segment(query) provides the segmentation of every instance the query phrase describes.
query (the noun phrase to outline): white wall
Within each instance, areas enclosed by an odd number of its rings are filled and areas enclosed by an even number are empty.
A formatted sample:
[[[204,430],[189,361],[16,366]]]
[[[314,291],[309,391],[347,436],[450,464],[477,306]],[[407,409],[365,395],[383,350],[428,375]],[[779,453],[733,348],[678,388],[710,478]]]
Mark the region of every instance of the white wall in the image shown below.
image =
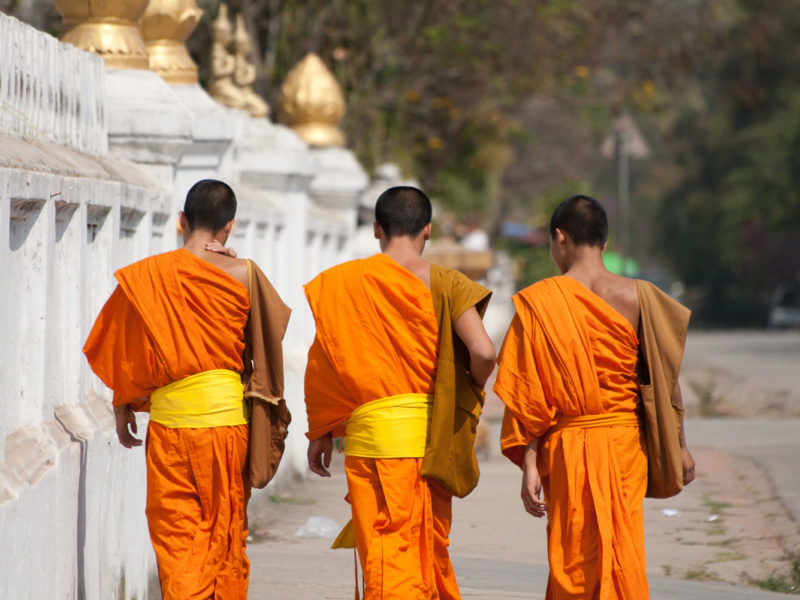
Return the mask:
[[[143,449],[122,449],[114,434],[109,392],[91,372],[80,350],[94,319],[113,288],[116,269],[148,255],[177,247],[176,214],[189,187],[200,178],[215,177],[231,183],[239,198],[238,225],[231,242],[240,254],[256,260],[294,311],[285,341],[287,399],[294,419],[276,486],[306,473],[302,374],[314,327],[300,286],[323,268],[349,258],[347,241],[355,230],[355,206],[367,177],[348,150],[318,151],[310,149],[288,129],[217,105],[197,86],[168,86],[152,72],[106,70],[101,60],[0,14],[0,283],[0,530],[0,537],[10,551],[0,562],[0,598],[128,599],[158,597],[155,567],[144,514],[145,486]],[[141,432],[147,417],[140,416]],[[252,502],[266,499],[262,492]]]

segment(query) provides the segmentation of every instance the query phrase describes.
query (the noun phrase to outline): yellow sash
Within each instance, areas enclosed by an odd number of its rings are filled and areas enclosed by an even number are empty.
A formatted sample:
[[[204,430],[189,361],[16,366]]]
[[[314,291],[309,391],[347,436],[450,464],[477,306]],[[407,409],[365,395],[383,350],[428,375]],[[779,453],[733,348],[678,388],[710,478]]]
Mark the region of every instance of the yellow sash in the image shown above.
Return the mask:
[[[248,408],[243,398],[243,387],[240,374],[232,370],[217,369],[190,376],[162,387],[151,394],[150,420],[170,428],[200,428],[241,425],[249,422]]]
[[[391,396],[368,402],[353,411],[347,421],[346,428],[345,455],[372,458],[420,458],[424,456],[428,433],[433,397],[425,394],[416,393]]]
[[[422,458],[425,452],[432,410],[433,395],[411,393],[387,397],[366,403],[353,411],[347,421],[346,428],[345,455],[372,458]],[[330,548],[354,548],[355,540],[352,519],[345,526]]]
[[[634,412],[621,412],[617,413],[609,413],[582,415],[562,415],[559,419],[556,425],[548,431],[553,432],[568,428],[590,428],[603,427],[626,426],[639,426],[640,422],[638,414]]]

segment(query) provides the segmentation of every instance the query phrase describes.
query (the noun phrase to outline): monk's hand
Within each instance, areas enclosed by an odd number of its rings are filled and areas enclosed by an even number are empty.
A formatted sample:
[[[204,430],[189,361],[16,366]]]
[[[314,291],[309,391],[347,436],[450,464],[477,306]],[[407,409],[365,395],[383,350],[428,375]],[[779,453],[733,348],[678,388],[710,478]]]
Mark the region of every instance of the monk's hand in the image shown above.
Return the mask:
[[[238,254],[236,252],[233,248],[223,246],[218,240],[215,239],[205,244],[205,250],[221,254],[228,256],[232,258],[237,258]]]
[[[137,433],[137,426],[135,414],[130,404],[114,405],[114,413],[116,425],[116,431],[120,444],[129,449],[135,447],[142,445],[142,440],[137,438],[132,435]]]
[[[332,433],[328,433],[317,439],[310,441],[307,456],[310,470],[320,476],[325,477],[330,477],[331,473],[326,469],[330,467],[333,449]]]
[[[521,496],[526,512],[536,517],[541,517],[545,516],[546,510],[546,502],[541,499],[542,488],[542,484],[536,463],[536,439],[524,450],[522,469],[523,473]]]
[[[681,448],[683,469],[683,484],[687,485],[695,479],[695,462],[690,452],[686,446],[682,444]]]

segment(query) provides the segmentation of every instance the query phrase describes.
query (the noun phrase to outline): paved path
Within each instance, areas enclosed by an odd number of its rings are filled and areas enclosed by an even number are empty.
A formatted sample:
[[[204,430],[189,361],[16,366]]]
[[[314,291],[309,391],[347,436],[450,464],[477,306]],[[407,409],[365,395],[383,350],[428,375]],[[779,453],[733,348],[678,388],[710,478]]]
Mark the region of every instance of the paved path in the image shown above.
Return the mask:
[[[800,455],[800,419],[768,420],[744,419],[723,419],[707,418],[687,420],[687,435],[693,440],[731,454],[751,459],[764,470],[777,496],[784,505],[795,523],[800,523],[800,466],[798,462]]]
[[[648,572],[653,600],[692,598],[712,600],[764,599],[786,597],[741,584],[689,580],[685,577],[736,579],[749,570],[753,579],[769,576],[780,564],[782,550],[764,519],[755,519],[758,526],[752,531],[742,526],[741,517],[748,519],[761,498],[728,462],[728,455],[708,445],[697,445],[698,481],[675,499],[645,501],[648,560]],[[547,575],[544,522],[525,515],[519,500],[519,471],[495,453],[482,466],[481,484],[469,498],[455,501],[451,553],[464,598],[488,600],[510,598],[543,599]],[[353,554],[345,550],[329,551],[330,539],[301,539],[294,535],[311,515],[328,516],[343,525],[349,517],[344,497],[345,489],[341,457],[337,456],[333,479],[315,478],[297,483],[280,497],[254,508],[251,518],[255,540],[248,545],[252,566],[250,598],[271,598],[284,600],[349,599],[353,597]],[[706,422],[691,422],[689,433],[704,436],[721,428],[704,429]],[[676,517],[663,517],[664,507],[679,511]],[[722,433],[723,439],[736,437],[736,431]],[[720,513],[716,521],[708,521],[709,515]],[[756,481],[756,485],[765,486],[765,481]]]
[[[749,586],[748,581],[788,575],[787,551],[800,554],[800,476],[796,465],[800,450],[800,419],[790,417],[800,415],[800,387],[795,382],[800,360],[800,333],[735,332],[690,334],[684,371],[697,376],[687,397],[696,404],[706,392],[723,413],[746,415],[748,419],[700,418],[687,420],[687,436],[698,463],[698,479],[674,499],[644,501],[648,572],[653,600],[762,600],[792,597]],[[464,598],[489,600],[506,598],[542,600],[547,576],[544,522],[525,515],[519,499],[519,471],[498,454],[495,420],[489,459],[483,462],[481,484],[469,498],[455,501],[451,553]],[[330,551],[330,539],[299,539],[293,534],[313,515],[329,516],[343,525],[349,517],[340,457],[336,456],[334,477],[325,481],[316,477],[297,483],[273,501],[252,506],[251,518],[254,540],[248,545],[252,566],[250,598],[288,600],[353,599],[353,554],[345,550]],[[497,419],[498,407],[489,405],[488,416]]]

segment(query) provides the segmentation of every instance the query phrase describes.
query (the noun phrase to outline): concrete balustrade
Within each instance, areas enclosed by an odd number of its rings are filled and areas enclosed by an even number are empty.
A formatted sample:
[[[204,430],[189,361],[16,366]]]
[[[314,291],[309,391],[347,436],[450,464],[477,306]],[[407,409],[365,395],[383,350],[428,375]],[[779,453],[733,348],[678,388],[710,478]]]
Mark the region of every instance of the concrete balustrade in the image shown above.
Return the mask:
[[[145,482],[143,449],[124,450],[116,441],[109,392],[90,370],[80,350],[92,323],[115,284],[112,272],[128,263],[178,246],[177,212],[189,187],[200,178],[213,177],[230,182],[239,197],[238,222],[230,243],[242,256],[255,259],[294,311],[285,340],[287,400],[294,418],[284,460],[274,486],[306,474],[303,393],[305,357],[315,331],[301,285],[325,268],[349,258],[357,201],[368,179],[348,150],[312,150],[287,128],[217,104],[197,85],[168,86],[148,71],[107,69],[101,60],[0,13],[0,333],[0,538],[14,551],[0,562],[0,598],[158,598],[154,562],[144,514]],[[256,493],[252,502],[265,501],[267,495]],[[141,435],[147,416],[139,415]]]
[[[104,153],[108,145],[105,123],[104,101],[105,97],[104,82],[105,74],[103,60],[57,40],[0,12],[0,79],[3,83],[0,89],[0,130],[31,139],[44,139],[89,153]]]

